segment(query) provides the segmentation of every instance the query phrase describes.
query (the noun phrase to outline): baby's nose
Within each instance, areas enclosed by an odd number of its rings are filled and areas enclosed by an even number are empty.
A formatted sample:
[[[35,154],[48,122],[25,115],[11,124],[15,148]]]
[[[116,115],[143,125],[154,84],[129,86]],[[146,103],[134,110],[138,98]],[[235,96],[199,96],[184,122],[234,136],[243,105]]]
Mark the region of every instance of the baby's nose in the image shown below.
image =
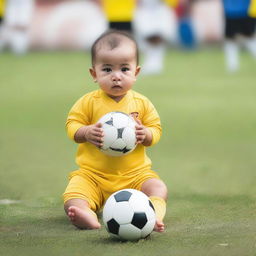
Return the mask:
[[[113,72],[112,79],[113,81],[117,81],[121,80],[121,73],[119,72]]]

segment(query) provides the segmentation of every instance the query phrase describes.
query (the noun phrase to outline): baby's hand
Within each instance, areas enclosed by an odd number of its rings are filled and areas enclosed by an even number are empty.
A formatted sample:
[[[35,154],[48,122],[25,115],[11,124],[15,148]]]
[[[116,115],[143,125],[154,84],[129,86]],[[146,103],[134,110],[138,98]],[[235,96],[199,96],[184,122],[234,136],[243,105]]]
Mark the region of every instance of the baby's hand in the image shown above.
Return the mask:
[[[142,122],[140,120],[136,119],[135,118],[136,123],[137,123],[135,127],[136,131],[135,132],[136,136],[137,144],[143,144],[144,141],[146,137],[146,127],[142,125]]]
[[[134,118],[137,124],[135,127],[136,130],[135,131],[136,136],[137,144],[141,144],[145,146],[150,146],[152,142],[152,135],[151,131],[144,126],[140,120]]]
[[[102,147],[103,145],[103,136],[104,136],[103,132],[102,125],[101,123],[96,123],[98,124],[95,124],[87,126],[84,134],[86,141],[90,142],[91,143],[97,147]]]

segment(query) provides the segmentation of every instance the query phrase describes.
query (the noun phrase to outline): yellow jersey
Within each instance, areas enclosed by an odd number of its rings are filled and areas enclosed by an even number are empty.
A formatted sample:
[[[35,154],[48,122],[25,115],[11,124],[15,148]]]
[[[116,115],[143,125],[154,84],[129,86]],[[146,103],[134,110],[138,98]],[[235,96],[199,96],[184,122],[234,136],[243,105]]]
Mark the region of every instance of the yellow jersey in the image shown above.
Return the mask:
[[[132,21],[134,12],[136,5],[136,0],[102,0],[102,6],[107,18],[110,22],[128,22]]]
[[[166,4],[172,7],[177,7],[179,2],[179,0],[163,0]]]
[[[253,18],[256,18],[256,0],[251,0],[248,12],[248,15]]]
[[[5,0],[0,0],[0,17],[3,17],[4,16],[5,6]]]
[[[153,138],[151,146],[152,145],[158,142],[162,132],[159,115],[151,102],[144,96],[132,90],[130,90],[120,102],[116,102],[100,89],[86,94],[77,101],[71,109],[68,115],[66,126],[68,136],[73,140],[75,134],[78,129],[85,125],[95,124],[102,116],[109,112],[116,111],[121,111],[128,114],[135,113],[137,114],[138,118],[147,128],[151,130]],[[147,170],[151,169],[151,161],[146,154],[144,146],[140,144],[130,153],[126,155],[118,157],[114,157],[106,155],[95,146],[90,143],[86,142],[78,144],[78,149],[76,157],[76,163],[79,165],[80,169],[89,170],[99,175],[109,174],[118,175],[128,175],[141,170]]]

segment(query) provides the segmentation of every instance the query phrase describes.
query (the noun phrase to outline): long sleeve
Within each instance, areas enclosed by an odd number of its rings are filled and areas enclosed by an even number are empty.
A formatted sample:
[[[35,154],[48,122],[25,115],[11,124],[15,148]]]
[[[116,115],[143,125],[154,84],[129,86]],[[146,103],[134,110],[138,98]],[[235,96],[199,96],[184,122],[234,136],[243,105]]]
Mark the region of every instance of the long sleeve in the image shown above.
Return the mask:
[[[83,111],[86,110],[86,105],[83,103],[86,102],[82,99],[84,98],[80,98],[73,106],[70,111],[66,122],[66,127],[68,136],[73,140],[74,140],[74,136],[78,129],[81,128],[81,127],[89,124],[89,119],[87,115],[86,114],[87,111]]]
[[[157,143],[160,139],[162,132],[160,118],[155,108],[151,102],[149,100],[145,105],[145,111],[142,122],[152,133],[152,142],[150,146],[151,146]]]

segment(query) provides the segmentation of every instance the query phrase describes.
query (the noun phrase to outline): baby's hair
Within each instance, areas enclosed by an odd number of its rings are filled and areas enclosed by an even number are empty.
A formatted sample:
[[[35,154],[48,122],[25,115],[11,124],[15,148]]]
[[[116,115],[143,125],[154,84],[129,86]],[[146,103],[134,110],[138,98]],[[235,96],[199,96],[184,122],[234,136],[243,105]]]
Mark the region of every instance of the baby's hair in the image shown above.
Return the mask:
[[[94,65],[97,53],[97,51],[102,44],[106,44],[110,49],[111,50],[116,48],[122,43],[124,38],[126,38],[133,42],[134,43],[136,58],[137,65],[139,62],[139,57],[138,46],[136,41],[132,35],[128,32],[117,30],[111,29],[102,34],[93,44],[91,48],[91,57],[92,65]]]

